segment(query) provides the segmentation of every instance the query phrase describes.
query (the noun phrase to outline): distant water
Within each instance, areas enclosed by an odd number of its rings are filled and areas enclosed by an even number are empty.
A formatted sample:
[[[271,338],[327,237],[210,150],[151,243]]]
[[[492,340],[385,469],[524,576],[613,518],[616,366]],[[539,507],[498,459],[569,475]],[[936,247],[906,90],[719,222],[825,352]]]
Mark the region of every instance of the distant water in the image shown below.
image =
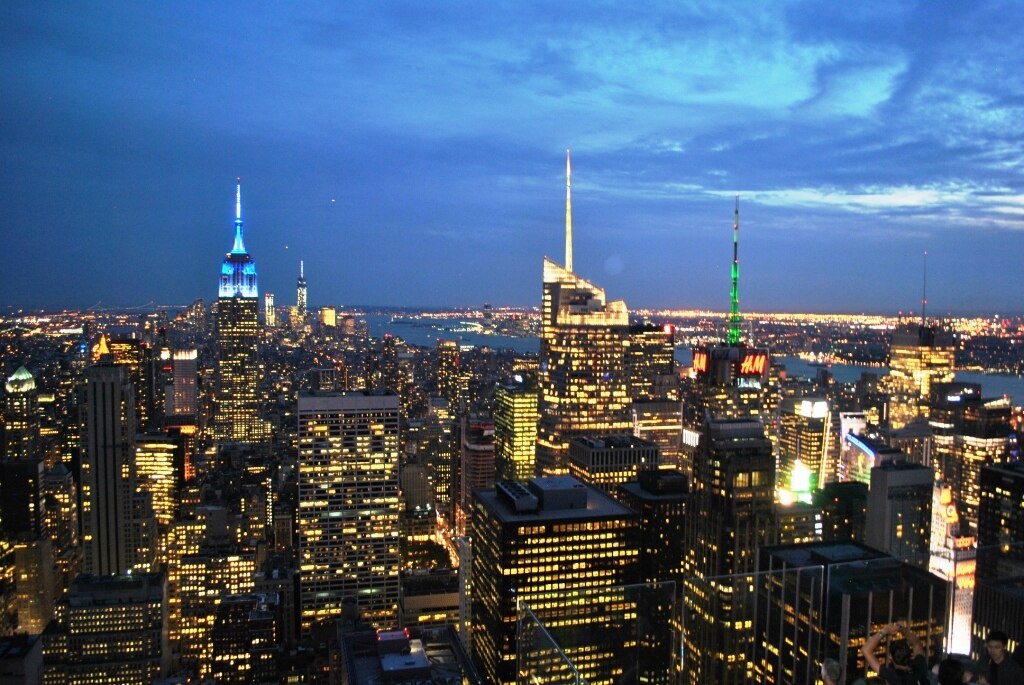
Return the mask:
[[[533,337],[525,338],[449,330],[444,329],[459,328],[459,320],[424,320],[411,323],[393,323],[390,315],[372,314],[365,316],[371,337],[380,337],[386,333],[390,333],[413,345],[433,347],[438,339],[454,340],[463,344],[477,346],[487,346],[494,349],[509,348],[521,353],[538,353],[539,340]],[[1001,374],[988,374],[962,371],[956,373],[956,381],[978,383],[982,386],[983,396],[990,397],[1008,395],[1018,401],[1024,400],[1024,377]],[[859,379],[862,372],[874,373],[881,376],[889,372],[887,368],[850,364],[833,364],[827,367],[838,383],[851,383]],[[815,378],[819,367],[796,357],[782,357],[777,360],[784,364],[789,375]],[[675,358],[681,365],[688,366],[692,365],[692,354],[690,348],[676,348]]]
[[[977,372],[960,371],[956,373],[955,381],[980,384],[984,397],[995,397],[1007,395],[1019,402],[1024,399],[1024,377],[1005,374],[988,374]],[[888,368],[851,364],[833,364],[826,367],[839,383],[849,383],[859,380],[862,372],[876,373],[879,377],[888,373]],[[786,367],[788,376],[800,376],[814,379],[820,366],[814,365],[797,357],[787,357],[777,358]],[[675,356],[677,361],[685,366],[692,364],[692,352],[685,348],[677,348]]]
[[[379,338],[388,332],[410,344],[427,347],[434,347],[438,339],[453,340],[465,345],[486,346],[495,349],[512,349],[519,353],[537,353],[539,348],[539,339],[534,337],[524,338],[499,335],[489,335],[472,332],[453,330],[460,327],[458,319],[440,319],[418,320],[408,323],[392,323],[392,316],[383,314],[370,314],[363,317],[367,322],[370,336]]]

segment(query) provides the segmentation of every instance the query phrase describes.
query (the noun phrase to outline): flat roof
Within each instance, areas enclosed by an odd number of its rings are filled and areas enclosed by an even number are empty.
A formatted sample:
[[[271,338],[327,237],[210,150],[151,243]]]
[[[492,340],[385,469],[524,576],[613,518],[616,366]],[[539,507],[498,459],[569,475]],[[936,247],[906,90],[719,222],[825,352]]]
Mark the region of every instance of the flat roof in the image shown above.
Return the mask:
[[[611,518],[633,516],[635,512],[592,486],[584,485],[587,496],[587,505],[585,509],[560,509],[517,512],[507,505],[498,495],[496,489],[478,489],[473,492],[487,510],[503,523],[523,523],[547,521],[565,521],[584,520],[592,518]],[[537,479],[533,481],[558,481],[543,484],[543,488],[556,490],[575,486],[580,482],[570,476],[555,476]]]

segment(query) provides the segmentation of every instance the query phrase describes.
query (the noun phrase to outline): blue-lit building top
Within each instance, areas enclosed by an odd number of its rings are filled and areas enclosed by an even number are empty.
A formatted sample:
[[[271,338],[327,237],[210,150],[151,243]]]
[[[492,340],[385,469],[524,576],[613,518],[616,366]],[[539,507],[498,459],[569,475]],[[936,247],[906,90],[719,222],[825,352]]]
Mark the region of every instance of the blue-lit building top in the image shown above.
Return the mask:
[[[226,298],[241,297],[248,298],[258,298],[256,266],[253,259],[246,251],[243,240],[243,222],[241,216],[240,184],[236,188],[236,210],[234,243],[232,249],[226,256],[222,265],[219,286],[219,298]]]

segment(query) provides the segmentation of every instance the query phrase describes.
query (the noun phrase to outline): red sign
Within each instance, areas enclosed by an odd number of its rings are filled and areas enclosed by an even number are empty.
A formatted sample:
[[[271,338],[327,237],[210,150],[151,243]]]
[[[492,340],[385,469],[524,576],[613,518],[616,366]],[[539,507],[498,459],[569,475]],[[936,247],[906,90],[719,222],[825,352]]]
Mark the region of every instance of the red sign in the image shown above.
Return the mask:
[[[768,356],[766,352],[752,352],[744,356],[740,365],[739,374],[743,376],[763,375],[767,369],[768,361]]]
[[[693,356],[693,368],[695,372],[706,373],[708,369],[708,356],[707,352],[701,351],[694,351]]]

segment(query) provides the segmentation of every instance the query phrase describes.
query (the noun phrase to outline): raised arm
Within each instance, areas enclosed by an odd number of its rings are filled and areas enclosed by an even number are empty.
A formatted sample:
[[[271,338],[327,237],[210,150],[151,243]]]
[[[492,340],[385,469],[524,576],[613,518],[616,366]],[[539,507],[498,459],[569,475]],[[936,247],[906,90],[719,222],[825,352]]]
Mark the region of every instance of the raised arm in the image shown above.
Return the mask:
[[[925,656],[925,652],[923,644],[914,632],[907,626],[904,624],[900,626],[903,634],[912,650],[913,656]]]
[[[881,665],[874,653],[882,639],[895,633],[898,629],[897,624],[887,624],[878,632],[870,636],[865,642],[861,650],[867,665],[874,672],[879,672]]]

